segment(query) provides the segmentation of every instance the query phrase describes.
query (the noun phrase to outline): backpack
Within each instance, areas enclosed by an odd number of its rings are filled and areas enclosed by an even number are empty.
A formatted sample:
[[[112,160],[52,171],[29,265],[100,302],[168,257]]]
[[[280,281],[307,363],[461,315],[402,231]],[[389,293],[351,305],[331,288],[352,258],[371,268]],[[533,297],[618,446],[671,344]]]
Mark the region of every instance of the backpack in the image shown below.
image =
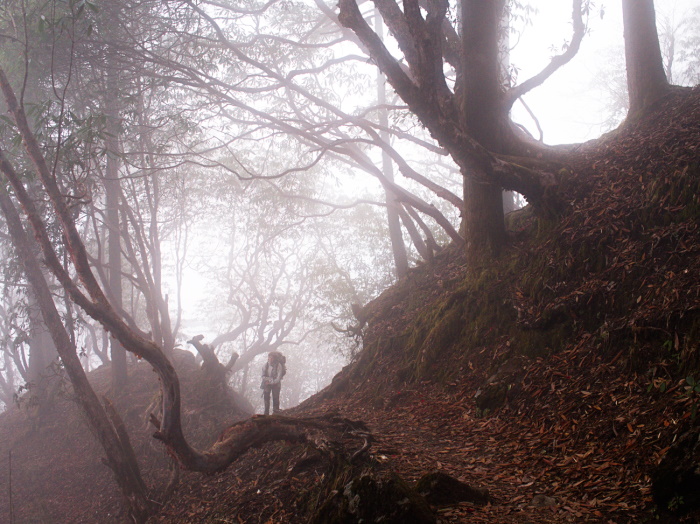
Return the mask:
[[[269,354],[273,356],[273,359],[276,363],[281,364],[281,374],[280,378],[284,376],[286,373],[286,358],[281,352],[277,351],[273,351]]]
[[[272,380],[273,380],[270,376],[271,371],[269,362],[264,364],[263,373],[263,377],[261,382],[260,389],[264,390],[269,387],[271,387]],[[280,380],[286,373],[286,367],[285,365],[286,359],[281,353],[274,351],[276,352],[270,352],[273,358],[274,364],[281,364],[280,375],[278,378]]]

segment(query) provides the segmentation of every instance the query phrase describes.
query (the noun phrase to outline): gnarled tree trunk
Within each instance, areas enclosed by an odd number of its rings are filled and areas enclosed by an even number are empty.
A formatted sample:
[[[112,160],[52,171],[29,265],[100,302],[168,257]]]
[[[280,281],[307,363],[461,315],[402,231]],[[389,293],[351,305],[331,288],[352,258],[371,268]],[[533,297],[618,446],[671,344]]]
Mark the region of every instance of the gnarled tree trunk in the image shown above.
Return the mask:
[[[339,22],[353,31],[399,95],[440,145],[446,149],[460,168],[465,179],[465,229],[469,254],[479,257],[485,250],[496,253],[505,239],[501,189],[514,190],[525,196],[532,205],[546,207],[550,188],[558,183],[556,174],[560,167],[518,157],[535,154],[527,152],[533,144],[525,145],[512,131],[509,113],[513,103],[526,92],[538,86],[576,54],[585,30],[582,17],[581,0],[572,0],[574,31],[570,44],[562,54],[554,56],[541,72],[522,83],[507,90],[500,76],[501,61],[498,48],[504,4],[503,0],[491,2],[463,0],[464,26],[461,39],[446,17],[448,3],[443,0],[432,0],[422,3],[417,0],[404,0],[402,9],[395,0],[373,0],[396,41],[403,57],[398,59],[365,20],[356,0],[340,0]],[[446,63],[458,72],[454,93],[445,75]]]

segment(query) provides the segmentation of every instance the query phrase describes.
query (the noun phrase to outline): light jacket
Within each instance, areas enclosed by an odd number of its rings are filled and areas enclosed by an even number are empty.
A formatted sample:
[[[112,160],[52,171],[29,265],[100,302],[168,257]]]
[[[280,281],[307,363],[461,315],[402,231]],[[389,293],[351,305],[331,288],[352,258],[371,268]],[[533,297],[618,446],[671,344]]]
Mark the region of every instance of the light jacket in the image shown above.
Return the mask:
[[[263,381],[266,385],[271,386],[281,383],[282,378],[286,371],[283,364],[276,362],[272,365],[268,362],[266,362],[262,369],[262,373]]]

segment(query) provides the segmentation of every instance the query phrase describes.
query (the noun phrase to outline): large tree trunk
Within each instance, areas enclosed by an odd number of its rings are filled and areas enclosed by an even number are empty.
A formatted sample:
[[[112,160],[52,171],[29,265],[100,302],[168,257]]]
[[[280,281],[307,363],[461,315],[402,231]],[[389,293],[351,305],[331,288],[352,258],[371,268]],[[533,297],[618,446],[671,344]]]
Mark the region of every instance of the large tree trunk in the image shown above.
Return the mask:
[[[482,184],[469,177],[464,178],[465,208],[463,217],[464,223],[464,232],[467,243],[467,257],[473,263],[484,256],[497,256],[504,243],[506,237],[505,233],[502,191],[499,185],[491,184]]]
[[[476,28],[477,33],[464,42],[462,52],[474,51],[459,63],[450,61],[458,70],[458,83],[453,94],[444,75],[445,66],[443,62],[445,37],[443,30],[448,2],[428,2],[425,7],[427,14],[423,13],[418,0],[404,0],[402,10],[394,0],[374,0],[376,5],[396,40],[403,54],[402,61],[397,60],[365,20],[355,0],[340,0],[339,22],[355,33],[398,94],[441,146],[445,148],[460,167],[465,177],[474,178],[489,195],[488,184],[517,191],[523,195],[534,205],[546,204],[546,190],[557,183],[554,166],[534,163],[525,158],[512,162],[488,149],[465,126],[463,109],[468,101],[483,96],[487,106],[473,109],[489,114],[498,120],[495,124],[500,132],[504,132],[503,122],[513,101],[511,97],[505,100],[498,82],[498,21],[502,10],[503,0],[496,2],[468,2],[464,7],[473,16],[468,23]],[[540,84],[568,58],[556,57],[557,61],[531,82],[513,94],[516,98],[528,89]],[[493,88],[491,92],[479,86],[466,86],[466,76],[479,83],[480,69],[489,73],[482,83]],[[487,230],[494,246],[498,246],[502,242],[501,233],[489,226]],[[492,113],[490,104],[496,98],[501,99],[496,113]],[[464,71],[465,63],[476,64],[478,71]],[[479,125],[480,116],[471,114],[466,117]],[[478,41],[484,41],[492,49],[479,49]],[[473,90],[468,94],[458,92],[463,86]],[[482,21],[481,16],[491,15],[491,20]],[[474,224],[470,231],[477,231],[480,225]],[[492,217],[483,217],[487,225]],[[475,252],[481,247],[474,242]],[[483,125],[490,126],[489,122],[482,121]],[[407,72],[404,62],[409,66]]]
[[[629,100],[629,115],[634,116],[646,109],[668,92],[669,85],[664,71],[655,19],[655,12],[653,0],[622,0],[625,46],[625,51]]]
[[[485,148],[494,153],[506,153],[504,145],[504,135],[509,128],[506,112],[502,103],[503,86],[501,81],[499,47],[501,23],[504,12],[504,0],[485,2],[478,0],[462,0],[462,73],[459,77],[460,86],[456,90],[462,94],[461,105],[463,125],[473,137]],[[505,232],[502,193],[500,185],[475,180],[469,173],[464,173],[464,228],[469,259],[474,259],[484,254],[497,255],[505,240]]]

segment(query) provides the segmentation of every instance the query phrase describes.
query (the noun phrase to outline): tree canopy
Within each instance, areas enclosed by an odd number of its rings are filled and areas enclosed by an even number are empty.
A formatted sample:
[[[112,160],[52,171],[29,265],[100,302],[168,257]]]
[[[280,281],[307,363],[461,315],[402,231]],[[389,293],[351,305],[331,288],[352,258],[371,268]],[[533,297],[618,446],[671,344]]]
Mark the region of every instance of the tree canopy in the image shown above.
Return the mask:
[[[528,20],[532,10],[519,2],[446,1],[342,0],[338,7],[322,2],[187,0],[48,1],[12,0],[0,9],[0,83],[5,111],[0,132],[0,167],[5,182],[0,198],[6,229],[0,248],[7,253],[2,310],[3,356],[0,390],[7,405],[21,377],[37,401],[46,402],[44,375],[56,352],[103,446],[135,520],[142,521],[154,510],[128,441],[109,403],[100,401],[88,385],[83,368],[109,362],[115,391],[128,387],[128,362],[142,358],[154,367],[161,383],[161,405],[151,416],[156,436],[183,467],[209,473],[226,467],[252,446],[271,439],[310,440],[310,427],[342,425],[347,421],[249,423],[207,450],[195,449],[182,429],[180,384],[173,360],[190,342],[224,387],[255,388],[257,356],[274,350],[297,351],[300,360],[314,360],[320,347],[350,357],[356,355],[366,319],[362,307],[396,279],[409,278],[409,266],[429,262],[450,243],[465,249],[472,267],[499,256],[507,240],[503,191],[516,191],[542,216],[555,220],[568,204],[563,191],[570,179],[569,148],[544,145],[511,118],[514,104],[573,60],[585,40],[594,6],[586,0],[571,1],[571,34],[531,77],[519,80],[510,61],[511,31]],[[628,123],[643,116],[672,90],[664,64],[652,0],[623,1],[626,76],[629,99]],[[694,79],[696,40],[691,30],[680,49],[687,78]],[[300,371],[295,398],[315,393],[318,382]],[[185,325],[185,307],[204,311],[208,325]],[[187,304],[183,288],[200,285],[199,304]],[[37,340],[36,326],[45,326],[53,343]]]

